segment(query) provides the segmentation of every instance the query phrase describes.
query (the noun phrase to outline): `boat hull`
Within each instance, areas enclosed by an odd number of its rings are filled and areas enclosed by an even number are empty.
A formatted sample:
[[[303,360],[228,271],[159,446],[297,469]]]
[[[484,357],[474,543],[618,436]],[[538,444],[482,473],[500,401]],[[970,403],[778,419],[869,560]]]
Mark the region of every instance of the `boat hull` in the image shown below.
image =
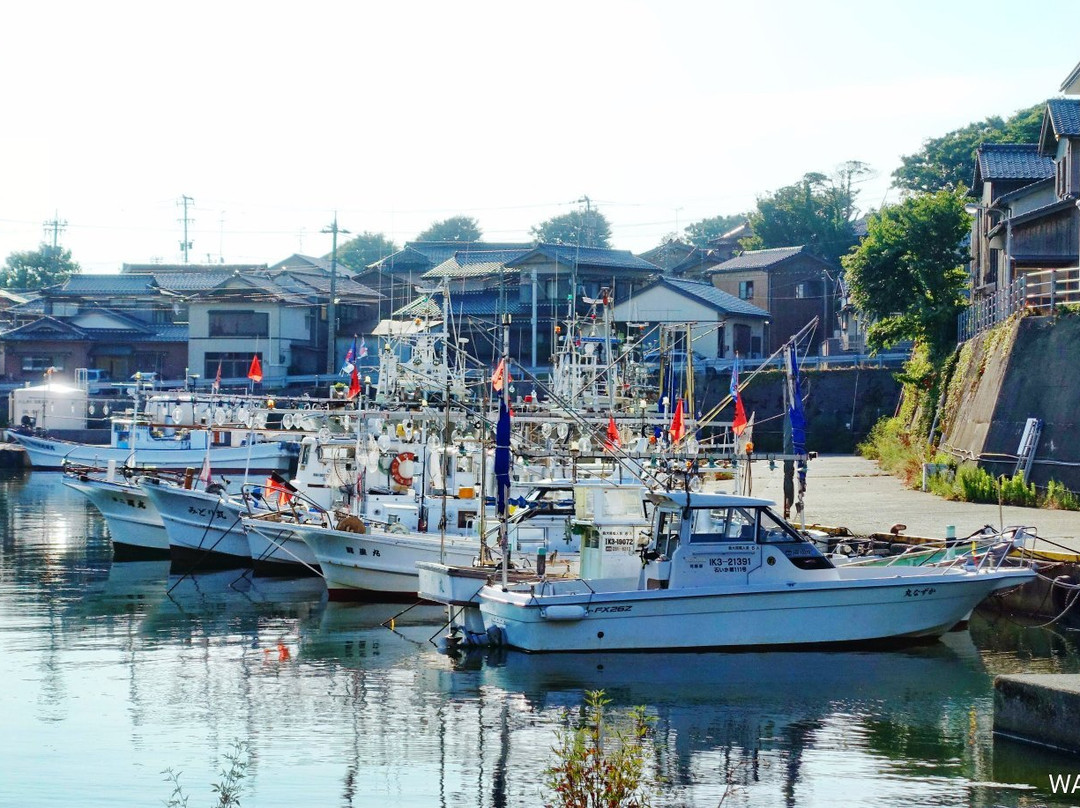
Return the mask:
[[[844,575],[838,580],[753,587],[600,591],[601,582],[573,582],[578,591],[568,594],[569,585],[539,585],[532,591],[504,591],[492,585],[480,590],[480,609],[486,631],[509,646],[532,652],[737,648],[911,642],[939,637],[965,618],[968,613],[994,591],[1019,585],[1035,577],[1031,570],[1021,569],[975,572],[912,569],[904,573]]]
[[[322,571],[331,600],[370,600],[374,599],[417,600],[419,584],[417,562],[441,562],[453,565],[470,565],[479,552],[478,539],[447,538],[442,543],[438,534],[355,533],[311,525],[292,525],[288,528],[312,550]]]
[[[171,556],[176,569],[214,568],[219,569],[251,566],[252,560],[246,535],[242,525],[240,507],[216,495],[197,490],[161,485],[145,480],[140,485],[157,508],[168,536]]]
[[[105,518],[113,546],[114,557],[118,560],[166,559],[170,557],[169,541],[161,517],[153,503],[142,489],[137,486],[101,480],[86,476],[64,478],[63,484],[85,495]]]
[[[286,577],[322,574],[317,559],[308,545],[302,540],[288,526],[262,519],[248,521],[245,526],[249,550],[256,575],[271,577]]]
[[[183,448],[183,441],[175,441],[175,448],[139,449],[134,453],[129,449],[110,446],[82,444],[8,431],[8,435],[25,449],[31,468],[39,470],[58,470],[71,465],[105,467],[110,461],[122,466],[127,464],[142,468],[172,469],[201,468],[205,462],[206,450]],[[249,446],[213,447],[209,451],[211,467],[215,474],[253,472],[288,471],[294,452],[288,444],[279,442],[253,443],[249,450]]]

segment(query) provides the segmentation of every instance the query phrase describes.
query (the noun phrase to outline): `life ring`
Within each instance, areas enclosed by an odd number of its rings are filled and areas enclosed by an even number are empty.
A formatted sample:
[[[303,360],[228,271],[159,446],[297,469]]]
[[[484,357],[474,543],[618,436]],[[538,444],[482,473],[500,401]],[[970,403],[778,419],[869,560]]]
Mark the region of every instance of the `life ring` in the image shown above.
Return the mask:
[[[390,467],[390,473],[392,478],[398,485],[407,486],[412,483],[412,469],[411,465],[405,469],[410,473],[406,474],[402,469],[402,465],[407,462],[411,463],[416,460],[416,455],[411,452],[404,452],[397,455],[392,461]]]

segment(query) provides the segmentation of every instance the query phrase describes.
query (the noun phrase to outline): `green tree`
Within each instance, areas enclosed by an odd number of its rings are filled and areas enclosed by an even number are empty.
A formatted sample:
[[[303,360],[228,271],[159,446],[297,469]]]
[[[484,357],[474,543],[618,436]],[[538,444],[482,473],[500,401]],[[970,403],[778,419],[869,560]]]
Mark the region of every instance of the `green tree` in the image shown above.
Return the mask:
[[[611,227],[607,219],[600,211],[591,208],[586,210],[579,210],[551,218],[531,228],[530,232],[539,242],[568,244],[587,247],[610,248]]]
[[[0,270],[0,288],[29,290],[33,291],[48,286],[60,283],[80,271],[80,266],[72,260],[71,250],[65,248],[42,243],[36,251],[15,252],[9,255],[4,266]]]
[[[925,141],[921,150],[901,158],[901,166],[893,172],[894,186],[916,192],[933,192],[970,186],[974,176],[976,150],[982,143],[1037,143],[1040,134],[1045,103],[1040,104],[1021,110],[1006,120],[995,116],[949,132],[942,136]]]
[[[684,228],[683,232],[687,241],[692,244],[699,247],[706,247],[710,241],[716,239],[748,220],[747,214],[736,214],[727,216],[722,215],[704,219],[691,224]]]
[[[752,235],[739,243],[746,249],[751,250],[805,245],[810,252],[835,264],[857,241],[852,222],[856,214],[854,186],[858,179],[870,175],[871,171],[865,164],[854,161],[844,164],[832,178],[820,173],[808,173],[796,184],[784,187],[771,194],[759,198],[757,210],[750,213],[749,220]]]
[[[873,320],[867,332],[869,346],[877,350],[909,338],[926,346],[931,363],[937,366],[955,345],[957,316],[965,305],[963,291],[968,277],[963,265],[968,257],[961,244],[971,225],[971,218],[964,210],[963,190],[913,196],[896,205],[887,206],[869,217],[867,235],[858,248],[842,260],[852,303]]]
[[[483,236],[476,218],[462,216],[455,216],[442,221],[435,222],[431,226],[416,237],[417,241],[459,241],[466,242],[479,241]]]
[[[348,268],[358,272],[362,270],[368,265],[397,251],[398,247],[382,234],[365,231],[352,239],[338,246],[337,255],[338,262]]]

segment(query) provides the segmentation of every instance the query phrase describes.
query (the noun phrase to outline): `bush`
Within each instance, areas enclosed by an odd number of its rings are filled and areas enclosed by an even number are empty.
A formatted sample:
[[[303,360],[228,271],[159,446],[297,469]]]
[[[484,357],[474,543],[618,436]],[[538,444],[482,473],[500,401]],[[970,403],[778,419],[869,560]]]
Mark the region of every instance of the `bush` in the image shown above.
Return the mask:
[[[546,808],[644,808],[652,804],[656,784],[645,773],[645,746],[650,720],[645,716],[644,707],[637,707],[630,711],[630,728],[612,730],[608,725],[604,712],[611,699],[605,699],[603,690],[585,692],[586,703],[579,723],[558,732],[558,745],[552,748],[559,761],[546,770],[548,787],[554,792],[554,801],[545,801]]]
[[[1048,483],[1046,493],[1043,499],[1043,506],[1050,509],[1073,510],[1080,510],[1080,498],[1068,489],[1061,483],[1052,479]]]

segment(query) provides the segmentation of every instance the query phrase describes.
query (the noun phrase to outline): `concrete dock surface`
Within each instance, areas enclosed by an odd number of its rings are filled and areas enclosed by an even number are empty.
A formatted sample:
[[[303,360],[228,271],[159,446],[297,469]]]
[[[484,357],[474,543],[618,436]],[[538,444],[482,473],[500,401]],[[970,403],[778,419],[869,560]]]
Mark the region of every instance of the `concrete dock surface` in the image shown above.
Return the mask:
[[[882,471],[875,461],[848,455],[827,455],[811,460],[808,465],[805,505],[806,523],[848,527],[856,535],[884,532],[897,523],[906,525],[905,535],[943,538],[949,525],[955,526],[955,536],[964,537],[987,525],[996,527],[1020,525],[1034,527],[1040,537],[1062,545],[1074,552],[1080,552],[1080,512],[1016,507],[949,501],[932,494],[906,488],[901,480]],[[771,471],[767,460],[752,463],[752,495],[783,503],[783,471],[781,462]],[[1039,545],[1039,549],[1052,550],[1050,546]],[[797,524],[794,509],[790,520]]]
[[[1068,674],[1012,674],[997,676],[994,682],[994,732],[1011,738],[1054,748],[1075,754],[1080,752],[1080,675]]]

